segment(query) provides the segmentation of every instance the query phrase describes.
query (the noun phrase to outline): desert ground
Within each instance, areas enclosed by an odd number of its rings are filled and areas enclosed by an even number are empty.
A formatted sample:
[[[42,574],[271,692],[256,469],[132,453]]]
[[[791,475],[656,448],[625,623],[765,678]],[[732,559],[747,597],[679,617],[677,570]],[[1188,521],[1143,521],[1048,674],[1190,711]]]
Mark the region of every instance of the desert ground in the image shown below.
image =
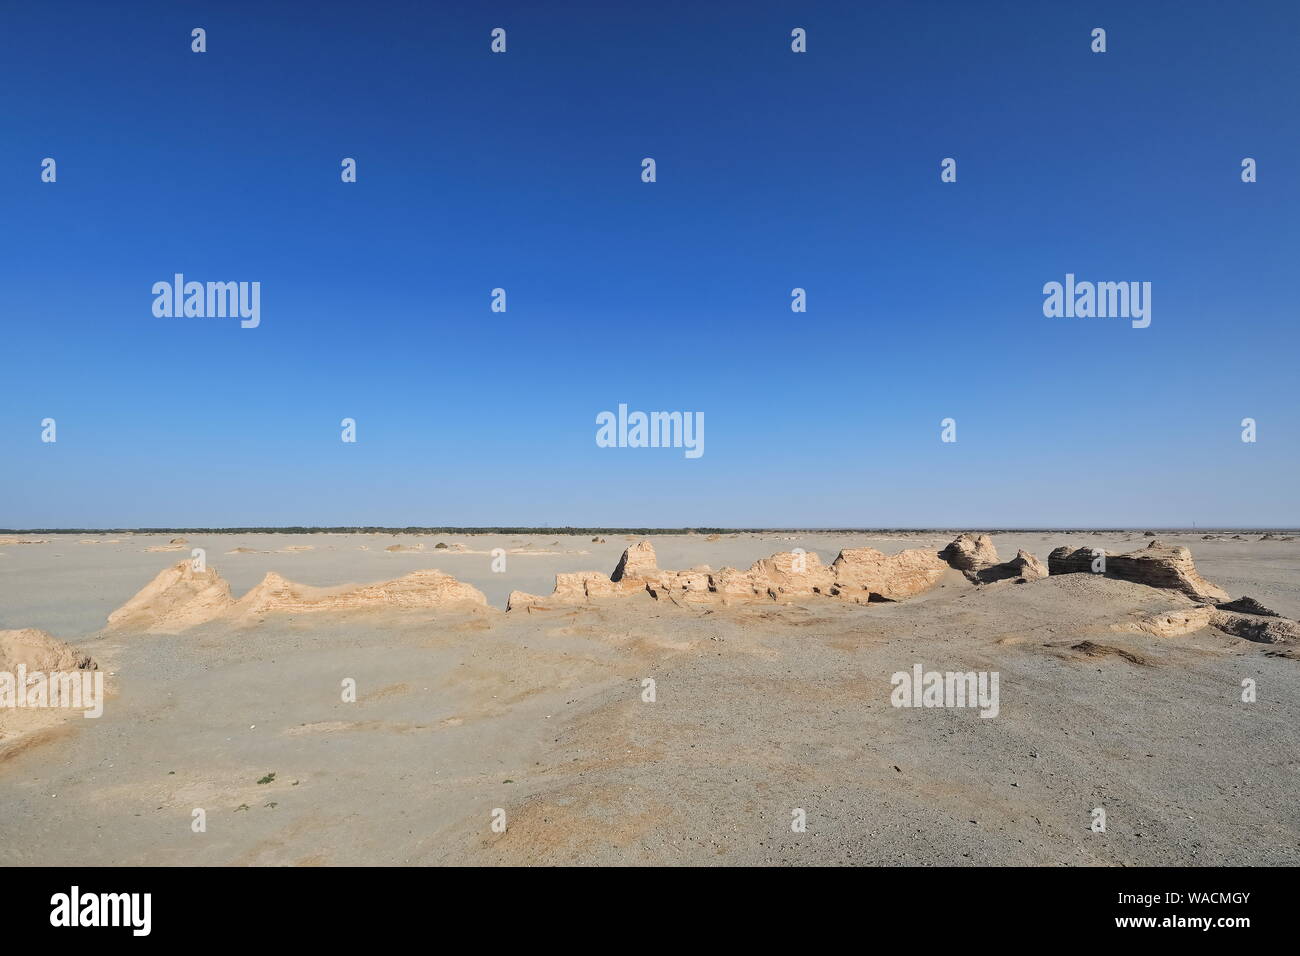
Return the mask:
[[[308,534],[187,535],[0,535],[0,632],[42,630],[67,659],[89,656],[106,676],[104,716],[0,709],[0,865],[676,864],[697,865],[1179,865],[1300,863],[1300,647],[1289,638],[1300,615],[1300,538],[1252,531],[1157,533],[1162,545],[1188,547],[1200,577],[1235,601],[1249,595],[1280,618],[1215,612],[1218,601],[1103,573],[1046,573],[983,583],[934,557],[963,529],[942,532],[705,534],[640,536]],[[694,573],[647,586],[629,564],[621,588],[608,584],[626,549],[663,569],[738,568],[803,548],[822,582],[815,593],[797,585],[713,594],[716,576]],[[893,707],[891,674],[924,670],[998,672],[1001,705],[992,719],[971,708]],[[993,533],[991,543],[1004,563],[1022,549],[1045,567],[1058,546],[1134,553],[1153,539],[1136,531]],[[837,554],[867,547],[892,557],[915,548],[924,571],[897,594],[874,584],[844,590]],[[197,582],[182,566],[201,547],[208,568]],[[556,574],[597,573],[555,591]],[[1106,810],[1105,832],[1092,829],[1094,807]],[[1258,699],[1243,702],[1243,680],[1254,680]],[[789,584],[785,565],[762,573]],[[355,680],[356,701],[342,699],[346,680]],[[803,832],[791,829],[797,809],[807,816]]]

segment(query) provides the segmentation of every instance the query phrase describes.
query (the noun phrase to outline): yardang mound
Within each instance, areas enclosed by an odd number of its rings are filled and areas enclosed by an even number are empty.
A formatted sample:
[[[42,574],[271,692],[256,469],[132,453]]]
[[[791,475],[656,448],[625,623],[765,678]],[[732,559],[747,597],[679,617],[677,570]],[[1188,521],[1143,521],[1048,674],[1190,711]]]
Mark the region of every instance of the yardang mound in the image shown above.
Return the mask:
[[[270,571],[261,582],[236,602],[231,595],[228,583],[212,568],[197,572],[188,560],[165,570],[107,619],[109,630],[154,633],[177,633],[216,619],[226,617],[242,619],[279,611],[301,612],[361,608],[439,608],[461,606],[486,606],[485,596],[475,588],[437,570],[417,570],[394,580],[363,586],[316,588],[292,582]]]

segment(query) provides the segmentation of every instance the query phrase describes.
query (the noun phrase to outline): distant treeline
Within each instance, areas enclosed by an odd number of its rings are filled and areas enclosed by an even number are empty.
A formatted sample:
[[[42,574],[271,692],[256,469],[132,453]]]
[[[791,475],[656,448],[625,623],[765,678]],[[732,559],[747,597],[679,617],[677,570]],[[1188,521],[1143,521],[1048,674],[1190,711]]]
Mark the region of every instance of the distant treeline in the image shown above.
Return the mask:
[[[76,528],[0,529],[0,534],[339,534],[445,535],[456,534],[569,535],[668,535],[759,533],[920,534],[925,533],[949,533],[965,529],[943,528],[731,528],[709,527],[687,528],[609,527],[402,527],[356,526],[322,527],[286,526],[282,527],[170,528]],[[975,529],[991,534],[1030,533],[1075,533],[1104,534],[1139,533],[1135,528],[1009,528],[1005,529]],[[1161,528],[1155,530],[1166,533],[1224,533],[1233,531],[1300,533],[1297,529],[1269,528]]]

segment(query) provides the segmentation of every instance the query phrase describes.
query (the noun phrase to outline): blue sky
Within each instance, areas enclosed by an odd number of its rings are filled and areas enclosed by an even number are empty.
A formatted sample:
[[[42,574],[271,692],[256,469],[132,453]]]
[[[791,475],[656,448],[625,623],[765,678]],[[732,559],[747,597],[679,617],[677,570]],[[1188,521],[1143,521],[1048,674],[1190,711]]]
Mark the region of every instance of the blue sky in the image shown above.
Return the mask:
[[[307,525],[958,526],[1296,526],[1300,428],[1294,380],[1300,209],[1300,4],[1274,3],[961,3],[353,4],[55,2],[7,5],[0,17],[0,308],[0,527]],[[595,415],[618,406],[705,413],[705,455],[688,461],[679,449],[597,448]],[[227,319],[155,318],[150,288],[180,271],[189,279],[262,283],[261,327]],[[1044,317],[1042,286],[1070,272],[1085,280],[1152,282],[1152,322]],[[357,158],[358,183],[340,183],[341,158]],[[489,52],[492,28],[507,29],[508,53]],[[790,52],[791,28],[807,29],[808,53]],[[957,158],[958,182],[939,182],[942,158]],[[791,288],[807,289],[808,313],[790,312]],[[207,29],[208,53],[189,51],[194,26]],[[1241,183],[1240,161],[1257,159],[1259,182]],[[358,420],[358,442],[339,441],[344,416]],[[508,312],[489,311],[492,288],[507,289]],[[41,443],[40,421],[57,419],[58,443]],[[1107,29],[1107,53],[1090,52],[1090,30]],[[1240,441],[1242,418],[1258,420],[1258,442]],[[58,160],[58,182],[39,181],[45,156]],[[957,420],[957,443],[940,442],[942,418]],[[644,156],[656,158],[658,182],[640,182]]]

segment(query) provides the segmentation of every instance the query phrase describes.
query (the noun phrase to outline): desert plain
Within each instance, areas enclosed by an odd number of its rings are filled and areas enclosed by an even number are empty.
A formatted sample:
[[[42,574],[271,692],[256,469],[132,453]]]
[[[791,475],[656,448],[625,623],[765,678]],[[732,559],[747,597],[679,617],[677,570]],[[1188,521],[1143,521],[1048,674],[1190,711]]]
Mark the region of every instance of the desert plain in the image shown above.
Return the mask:
[[[892,533],[790,532],[637,535],[379,534],[0,535],[0,652],[32,628],[62,662],[91,660],[106,680],[104,715],[0,708],[0,865],[467,865],[532,864],[839,865],[1247,865],[1300,863],[1300,646],[1292,640],[1300,612],[1300,539],[1286,531],[1014,532],[978,539],[982,561],[967,568],[949,547],[961,530]],[[1000,700],[994,718],[969,707],[894,707],[891,674],[923,670],[997,673]],[[1188,549],[1200,585],[1077,570],[1048,555],[1060,547],[1126,555],[1150,548],[1160,555]],[[198,547],[207,566],[197,578],[185,568]],[[1250,597],[1245,614],[1215,608]]]

